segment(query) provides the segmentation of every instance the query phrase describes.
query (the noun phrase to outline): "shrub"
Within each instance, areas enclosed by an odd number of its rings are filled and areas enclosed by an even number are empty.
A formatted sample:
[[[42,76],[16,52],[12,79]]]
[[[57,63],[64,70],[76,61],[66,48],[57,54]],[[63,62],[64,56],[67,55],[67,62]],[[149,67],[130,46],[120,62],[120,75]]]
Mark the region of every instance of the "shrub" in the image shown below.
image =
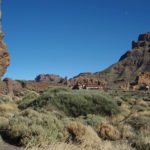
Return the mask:
[[[99,136],[100,137],[105,140],[110,140],[114,141],[122,139],[121,138],[121,133],[114,127],[106,123],[103,122],[101,123],[98,125],[97,125],[96,129],[97,133]]]
[[[31,103],[35,100],[33,99],[26,99],[22,101],[18,106],[19,109],[26,109],[30,103]]]
[[[137,150],[150,150],[150,143],[145,144],[143,143],[137,143],[137,145],[135,146]]]
[[[17,145],[23,146],[30,145],[30,146],[39,145],[39,142],[41,146],[48,145],[46,144],[52,143],[57,139],[59,139],[63,137],[63,125],[54,115],[49,112],[45,113],[41,112],[40,113],[36,111],[29,109],[26,110],[16,115],[12,118],[10,118],[6,126],[2,125],[0,126],[0,132],[4,138],[12,142]],[[2,131],[1,129],[5,128]]]
[[[97,135],[95,131],[89,126],[86,126],[78,122],[74,122],[70,123],[66,128],[65,133],[66,138],[66,142],[82,145],[83,145],[83,149],[84,147],[85,149],[90,147],[91,148],[96,149],[94,148],[99,148],[101,144],[101,140],[100,139]]]
[[[139,130],[139,129],[143,128],[147,129],[145,128],[150,128],[150,118],[149,117],[145,117],[143,116],[141,117],[133,117],[126,121],[126,122],[132,126],[135,130]]]
[[[108,95],[101,92],[92,91],[88,91],[80,90],[82,91],[76,90],[72,90],[68,88],[58,87],[50,87],[49,89],[44,92],[41,96],[34,100],[30,102],[27,102],[26,107],[23,108],[31,107],[35,109],[44,107],[45,106],[49,105],[53,105],[59,109],[59,110],[63,111],[69,116],[77,117],[81,115],[94,114],[98,114],[110,116],[120,113],[120,110],[115,101]]]
[[[106,120],[102,117],[97,115],[91,114],[86,115],[88,116],[81,116],[75,119],[75,120],[84,124],[84,125],[88,125],[95,129],[98,124],[103,121],[104,121]]]
[[[6,95],[4,95],[0,94],[0,103],[12,102],[12,98],[10,96]]]

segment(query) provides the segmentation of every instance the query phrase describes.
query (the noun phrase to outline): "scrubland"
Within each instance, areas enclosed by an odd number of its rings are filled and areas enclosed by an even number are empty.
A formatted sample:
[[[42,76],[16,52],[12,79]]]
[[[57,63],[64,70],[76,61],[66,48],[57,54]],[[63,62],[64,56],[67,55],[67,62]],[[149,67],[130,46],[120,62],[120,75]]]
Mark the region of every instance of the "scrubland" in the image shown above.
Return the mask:
[[[24,88],[22,96],[12,98],[8,96],[0,95],[0,145],[3,143],[8,143],[16,146],[20,149],[29,150],[150,150],[150,91],[126,91],[116,90],[100,91],[78,90],[73,90],[63,87],[50,87],[42,93],[38,93]]]

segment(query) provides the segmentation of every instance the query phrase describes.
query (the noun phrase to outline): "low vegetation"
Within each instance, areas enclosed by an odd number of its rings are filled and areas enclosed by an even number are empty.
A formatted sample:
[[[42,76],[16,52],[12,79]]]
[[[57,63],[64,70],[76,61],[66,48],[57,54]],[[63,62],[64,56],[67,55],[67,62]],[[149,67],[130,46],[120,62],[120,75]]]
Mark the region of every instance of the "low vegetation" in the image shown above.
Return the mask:
[[[58,140],[62,138],[63,136],[63,130],[64,126],[63,125],[52,113],[48,112],[38,112],[31,109],[27,109],[23,111],[13,114],[13,117],[8,119],[3,117],[4,118],[0,118],[1,119],[4,121],[0,122],[0,132],[3,138],[10,142],[19,146],[24,146],[28,145],[32,146],[37,145],[41,142],[40,146],[44,146],[48,144],[52,143],[58,139]]]
[[[150,150],[150,100],[149,102],[150,93],[148,92],[144,93],[143,91],[139,92],[108,91],[107,93],[99,91],[77,90],[72,90],[68,88],[60,87],[50,87],[42,93],[38,93],[26,89],[25,88],[21,97],[13,98],[8,96],[0,95],[0,143],[6,142],[14,145],[23,147],[27,150],[68,150],[139,150]]]
[[[89,114],[99,114],[105,116],[111,116],[116,115],[121,112],[117,104],[114,99],[105,93],[93,91],[72,90],[68,88],[63,88],[50,87],[39,97],[36,99],[32,99],[25,102],[23,101],[19,106],[19,108],[24,109],[30,107],[36,109],[45,107],[51,107],[51,105],[55,106],[58,109],[62,111],[67,115],[69,116],[76,117],[83,115],[85,116]]]

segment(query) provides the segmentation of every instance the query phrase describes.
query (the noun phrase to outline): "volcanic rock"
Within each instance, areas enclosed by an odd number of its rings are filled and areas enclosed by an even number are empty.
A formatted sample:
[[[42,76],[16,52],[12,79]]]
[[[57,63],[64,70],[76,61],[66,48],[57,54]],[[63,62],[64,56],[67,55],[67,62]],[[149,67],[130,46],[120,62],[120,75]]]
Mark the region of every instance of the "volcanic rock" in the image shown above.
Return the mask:
[[[147,32],[149,33],[139,35],[138,41],[133,41],[132,44],[132,49],[127,51],[119,60],[119,61],[111,66],[105,70],[101,72],[97,72],[91,75],[90,74],[90,78],[98,79],[103,80],[107,83],[107,87],[110,88],[117,88],[124,84],[128,84],[129,83],[134,82],[139,72],[150,72],[150,32]],[[89,77],[89,75],[86,76]]]
[[[54,83],[58,83],[62,82],[63,78],[58,75],[50,74],[41,74],[39,75],[35,78],[36,83],[37,82],[47,82]]]
[[[104,89],[106,87],[106,83],[104,81],[97,79],[93,79],[88,77],[82,76],[83,74],[81,76],[79,75],[69,80],[69,86],[71,86],[75,89]]]
[[[2,81],[5,82],[7,89],[7,94],[11,96],[20,96],[20,95],[22,91],[22,87],[20,83],[16,81],[9,78],[6,78]]]
[[[4,34],[0,31],[0,81],[6,71],[7,68],[9,64],[10,60],[10,56],[7,50],[7,46],[3,41]]]
[[[6,78],[2,81],[0,81],[0,93],[4,95],[8,95],[12,97],[15,96],[20,96],[22,92],[22,87],[20,83],[14,80],[7,78]]]

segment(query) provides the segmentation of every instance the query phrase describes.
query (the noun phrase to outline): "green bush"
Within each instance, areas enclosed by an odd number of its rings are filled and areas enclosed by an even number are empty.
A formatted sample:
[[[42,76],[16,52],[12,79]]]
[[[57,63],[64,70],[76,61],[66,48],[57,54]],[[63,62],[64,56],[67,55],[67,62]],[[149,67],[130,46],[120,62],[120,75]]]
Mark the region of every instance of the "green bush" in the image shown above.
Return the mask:
[[[10,141],[14,144],[21,146],[28,146],[26,145],[34,146],[39,144],[39,142],[41,146],[44,146],[48,144],[52,143],[58,139],[62,138],[63,136],[63,131],[64,127],[63,125],[52,113],[48,112],[38,112],[31,109],[27,109],[20,113],[15,115],[7,121],[6,119],[2,119],[5,121],[5,127],[4,124],[0,125],[0,133],[5,139]]]
[[[97,125],[101,122],[106,121],[103,117],[95,115],[90,114],[86,116],[81,116],[75,119],[74,121],[80,122],[85,125],[88,125],[95,129]]]
[[[31,102],[35,100],[33,99],[29,99],[31,98],[23,100],[22,101],[18,106],[19,109],[26,109],[30,103],[33,103]]]
[[[4,95],[0,94],[0,103],[4,103],[11,102],[13,101],[11,97],[7,95]]]
[[[98,114],[110,116],[118,114],[120,111],[120,110],[115,101],[115,100],[105,93],[100,92],[96,91],[76,90],[72,90],[68,88],[58,87],[50,87],[39,97],[36,99],[32,101],[27,102],[22,108],[26,108],[31,107],[35,109],[42,108],[49,105],[53,105],[60,110],[63,111],[69,116],[77,117],[82,115],[85,116],[89,114]],[[19,106],[20,109],[23,104],[21,103]]]

